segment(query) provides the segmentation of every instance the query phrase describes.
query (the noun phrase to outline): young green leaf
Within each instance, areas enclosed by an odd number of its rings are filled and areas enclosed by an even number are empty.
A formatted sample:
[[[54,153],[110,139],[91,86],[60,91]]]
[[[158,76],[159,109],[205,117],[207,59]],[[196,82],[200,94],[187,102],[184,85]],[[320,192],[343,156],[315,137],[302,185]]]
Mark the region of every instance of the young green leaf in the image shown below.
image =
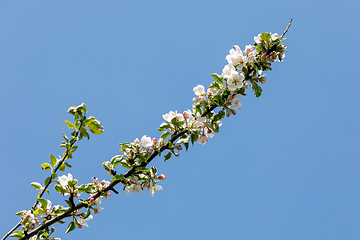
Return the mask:
[[[71,221],[69,224],[67,229],[65,233],[67,234],[68,233],[72,231],[76,228],[74,221]]]
[[[47,171],[48,170],[52,170],[52,166],[48,163],[44,163],[41,165],[42,169],[43,170]]]
[[[74,124],[66,120],[65,120],[61,123],[66,123],[69,129],[75,128]]]
[[[161,138],[165,140],[170,134],[171,136],[171,132],[167,131],[166,131],[161,134]]]
[[[43,188],[41,184],[37,182],[33,182],[32,181],[31,186],[35,188],[35,190],[42,190]]]
[[[53,167],[56,165],[57,161],[54,155],[52,154],[50,154],[50,162]]]

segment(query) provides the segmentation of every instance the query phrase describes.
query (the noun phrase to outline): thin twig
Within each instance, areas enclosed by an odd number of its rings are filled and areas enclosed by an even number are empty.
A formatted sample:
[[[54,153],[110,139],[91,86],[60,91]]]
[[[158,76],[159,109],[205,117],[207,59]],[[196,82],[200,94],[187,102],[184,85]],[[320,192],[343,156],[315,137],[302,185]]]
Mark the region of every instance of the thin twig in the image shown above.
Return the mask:
[[[289,23],[287,27],[281,36],[282,39],[288,30],[292,22],[292,18],[291,17]]]

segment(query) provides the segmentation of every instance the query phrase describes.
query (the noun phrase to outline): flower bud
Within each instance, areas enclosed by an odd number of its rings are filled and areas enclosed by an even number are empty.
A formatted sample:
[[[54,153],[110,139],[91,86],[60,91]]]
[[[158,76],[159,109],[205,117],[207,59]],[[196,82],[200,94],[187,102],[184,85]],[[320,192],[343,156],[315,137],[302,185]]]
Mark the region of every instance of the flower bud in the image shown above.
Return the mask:
[[[166,178],[167,177],[163,174],[162,174],[157,178],[160,180],[165,180]]]
[[[90,198],[89,202],[90,200],[90,203],[92,203],[94,202],[94,198]]]

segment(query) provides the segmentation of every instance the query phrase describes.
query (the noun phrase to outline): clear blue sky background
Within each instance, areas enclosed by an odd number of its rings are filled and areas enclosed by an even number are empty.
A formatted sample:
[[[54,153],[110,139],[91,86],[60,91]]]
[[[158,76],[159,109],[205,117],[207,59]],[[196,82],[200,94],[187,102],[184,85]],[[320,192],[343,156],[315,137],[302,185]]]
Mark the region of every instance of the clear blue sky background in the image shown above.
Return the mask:
[[[94,0],[33,1],[0,0],[0,70],[1,92],[0,96],[1,166],[0,170],[1,196],[0,232],[2,236],[20,220],[14,213],[32,206],[36,192],[29,184],[34,181],[41,182],[49,175],[41,170],[40,164],[49,161],[49,154],[59,155],[63,132],[69,133],[62,121],[72,119],[65,111],[71,106],[86,102],[90,114],[98,118],[104,126],[105,133],[80,142],[78,149],[70,163],[74,167],[69,171],[82,183],[88,183],[94,175],[103,180],[111,178],[100,165],[119,153],[118,143],[130,141],[143,136],[159,137],[158,126],[163,122],[162,115],[171,110],[183,111],[191,108],[194,86],[201,84],[207,87],[212,80],[210,74],[222,71],[229,50],[235,43],[243,49],[246,44],[252,44],[254,36],[264,31],[282,33],[292,16],[293,22],[285,42],[289,49],[284,62],[273,64],[274,72],[268,72],[268,81],[263,87],[263,96],[257,100],[251,93],[242,100],[244,110],[233,117],[224,119],[220,132],[204,146],[197,144],[165,164],[160,157],[152,163],[168,178],[162,184],[164,191],[158,192],[152,197],[145,191],[138,196],[134,194],[126,196],[123,191],[102,202],[104,209],[89,222],[90,228],[77,229],[68,235],[63,234],[67,226],[57,225],[55,236],[67,239],[242,239],[250,240],[360,239],[359,114],[359,35],[358,1],[307,0],[299,1],[197,1],[126,1]],[[63,204],[62,199],[51,187],[53,204]]]

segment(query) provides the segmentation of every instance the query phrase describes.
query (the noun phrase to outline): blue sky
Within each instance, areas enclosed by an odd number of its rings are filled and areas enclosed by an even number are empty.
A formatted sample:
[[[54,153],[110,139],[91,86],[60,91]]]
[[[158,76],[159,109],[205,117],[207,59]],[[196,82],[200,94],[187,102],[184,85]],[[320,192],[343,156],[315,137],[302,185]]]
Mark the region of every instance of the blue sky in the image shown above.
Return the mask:
[[[236,44],[242,48],[253,43],[253,37],[263,31],[282,33],[291,17],[293,21],[285,42],[289,49],[284,62],[273,64],[273,71],[267,73],[268,82],[263,87],[263,94],[258,100],[250,93],[241,99],[244,110],[233,117],[224,119],[220,132],[204,146],[198,144],[165,163],[160,157],[152,163],[168,178],[160,184],[165,188],[152,197],[146,192],[125,196],[124,192],[103,201],[104,209],[89,222],[90,226],[65,235],[66,226],[56,225],[55,236],[65,239],[108,239],[112,238],[151,239],[294,239],[360,239],[359,119],[358,42],[359,36],[358,1],[262,1],[125,1],[93,1],[89,0],[63,1],[18,1],[0,0],[0,109],[2,116],[0,120],[1,142],[0,160],[1,204],[0,231],[2,236],[20,220],[13,213],[33,206],[35,193],[30,182],[42,182],[49,174],[41,170],[40,165],[49,160],[49,154],[60,155],[61,132],[69,133],[62,121],[72,119],[65,111],[71,106],[86,103],[89,110],[88,115],[93,115],[102,122],[106,132],[79,143],[79,148],[70,163],[73,167],[69,171],[82,183],[88,183],[93,176],[109,180],[110,176],[102,169],[101,163],[120,153],[118,143],[130,141],[143,136],[159,137],[158,126],[163,122],[162,115],[171,110],[183,111],[191,108],[194,86],[201,84],[207,87],[212,82],[211,73],[221,73],[228,50]],[[52,186],[50,198],[54,204],[64,204]]]

